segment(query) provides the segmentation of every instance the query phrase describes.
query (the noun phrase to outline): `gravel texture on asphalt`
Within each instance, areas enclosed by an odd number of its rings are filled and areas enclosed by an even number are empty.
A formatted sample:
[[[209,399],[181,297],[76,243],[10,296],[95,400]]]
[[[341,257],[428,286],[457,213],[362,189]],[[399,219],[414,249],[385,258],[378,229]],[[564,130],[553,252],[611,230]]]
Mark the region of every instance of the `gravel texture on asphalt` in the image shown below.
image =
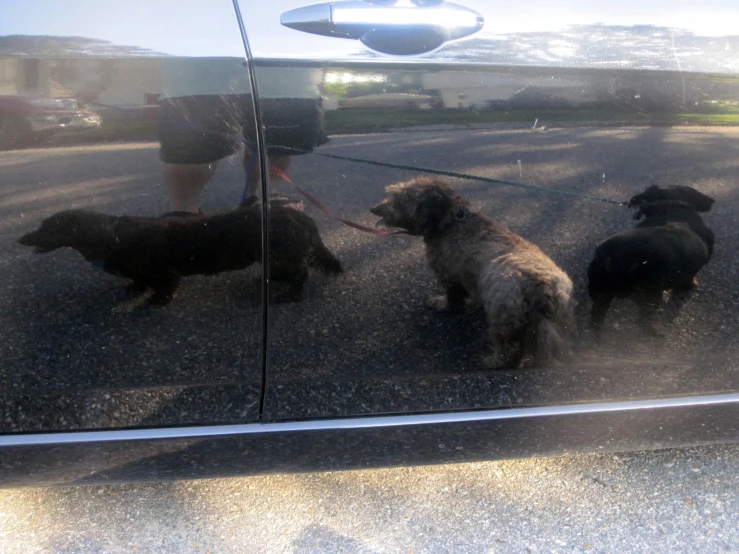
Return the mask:
[[[587,455],[451,465],[178,482],[66,488],[0,490],[0,549],[4,554],[195,553],[313,554],[324,553],[380,554],[389,553],[439,554],[444,553],[665,553],[727,554],[739,551],[739,446],[719,446],[612,455]]]

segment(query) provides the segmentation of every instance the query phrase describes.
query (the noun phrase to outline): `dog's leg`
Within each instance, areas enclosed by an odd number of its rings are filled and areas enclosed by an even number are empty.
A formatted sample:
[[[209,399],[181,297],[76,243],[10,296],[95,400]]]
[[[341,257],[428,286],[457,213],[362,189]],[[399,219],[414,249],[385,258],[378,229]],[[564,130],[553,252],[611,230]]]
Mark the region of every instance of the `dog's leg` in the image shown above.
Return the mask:
[[[285,283],[286,287],[284,290],[278,292],[273,289],[270,290],[270,303],[287,303],[299,301],[302,297],[303,288],[304,284],[308,277],[308,272],[307,268],[277,268],[273,267],[270,272],[270,278],[272,282]]]
[[[490,334],[491,344],[491,352],[483,358],[483,366],[489,369],[516,369],[520,366],[524,356],[524,345],[522,342],[523,334],[513,331],[507,326],[500,326],[496,327],[491,327]]]
[[[469,294],[467,290],[460,284],[456,283],[446,285],[446,294],[432,297],[427,300],[427,305],[435,310],[443,312],[457,310],[464,308],[466,300]]]
[[[147,302],[151,305],[162,306],[168,304],[173,298],[176,290],[179,284],[179,277],[168,280],[163,280],[156,282],[150,282],[150,285],[154,292]]]
[[[688,285],[676,287],[671,291],[669,304],[670,320],[673,321],[677,318],[687,302],[690,298],[696,286],[694,278]]]
[[[312,265],[321,270],[328,273],[343,273],[344,271],[341,262],[336,257],[323,243],[318,235],[313,252]]]
[[[602,333],[605,318],[613,299],[613,296],[604,293],[596,292],[591,292],[592,305],[591,314],[591,326],[595,334],[597,340],[600,340]]]
[[[484,368],[489,369],[502,369],[507,368],[504,359],[504,355],[495,348],[489,354],[483,357],[482,364]]]
[[[633,297],[639,308],[639,324],[642,330],[648,335],[654,337],[665,337],[666,330],[663,324],[657,320],[659,309],[661,307],[663,298],[661,289],[656,291],[643,291],[637,294]]]
[[[485,368],[490,369],[516,369],[520,367],[523,359],[523,350],[521,345],[514,342],[512,343],[499,344],[492,349],[491,353],[483,357],[482,363]]]
[[[535,367],[542,367],[571,359],[572,353],[571,346],[569,342],[569,330],[574,324],[568,314],[558,320],[554,320],[544,317],[539,320],[536,324],[531,326],[526,334],[525,343],[525,352],[532,354],[533,363]]]
[[[679,288],[681,289],[674,289],[671,293],[670,298],[670,302],[672,309],[676,314],[680,312],[692,295],[694,289]]]
[[[137,280],[133,280],[126,285],[126,290],[129,294],[138,296],[146,292],[149,286],[145,282]]]

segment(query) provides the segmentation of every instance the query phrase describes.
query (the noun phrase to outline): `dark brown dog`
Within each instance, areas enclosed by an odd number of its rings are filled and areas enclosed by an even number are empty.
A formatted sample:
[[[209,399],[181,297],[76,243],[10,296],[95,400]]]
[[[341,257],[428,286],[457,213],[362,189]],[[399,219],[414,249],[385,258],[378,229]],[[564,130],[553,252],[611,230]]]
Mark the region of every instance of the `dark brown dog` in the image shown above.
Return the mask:
[[[469,211],[468,202],[440,179],[420,178],[386,187],[390,198],[369,210],[390,227],[399,227],[424,238],[428,262],[446,291],[445,295],[431,298],[428,305],[440,311],[463,307],[468,297],[484,306],[493,350],[483,361],[490,368],[518,367],[525,358],[533,357],[534,363],[541,364],[569,353],[569,337],[574,328],[574,305],[571,279],[536,246],[483,214]]]
[[[635,228],[620,232],[600,244],[588,269],[589,292],[592,302],[591,322],[596,334],[600,335],[606,314],[614,297],[629,297],[639,305],[641,329],[649,334],[659,336],[665,332],[654,318],[663,300],[663,292],[669,292],[676,313],[689,297],[696,284],[695,276],[709,260],[713,251],[714,235],[701,219],[699,212],[708,212],[714,203],[713,199],[688,186],[676,186],[664,188],[654,185],[630,199],[628,206],[637,209],[635,219],[644,219]]]
[[[106,272],[131,279],[130,289],[142,293],[149,288],[154,289],[149,303],[162,305],[170,302],[182,276],[206,275],[242,269],[261,261],[261,205],[252,205],[228,213],[209,216],[195,215],[186,217],[152,218],[108,215],[85,210],[68,210],[57,213],[44,220],[39,229],[22,236],[18,242],[44,254],[64,246],[75,249],[87,260],[101,266]],[[272,302],[289,302],[299,300],[310,266],[328,273],[342,273],[341,262],[325,247],[313,218],[280,202],[270,203],[270,277],[272,281],[285,282],[288,288],[281,294],[272,297]]]

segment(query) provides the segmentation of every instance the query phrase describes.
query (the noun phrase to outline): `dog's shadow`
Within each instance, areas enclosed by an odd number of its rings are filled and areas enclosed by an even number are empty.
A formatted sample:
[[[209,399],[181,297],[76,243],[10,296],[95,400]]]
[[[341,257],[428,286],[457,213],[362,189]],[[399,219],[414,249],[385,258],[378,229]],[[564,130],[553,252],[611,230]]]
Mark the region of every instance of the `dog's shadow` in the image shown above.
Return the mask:
[[[250,310],[260,309],[263,305],[264,298],[263,289],[263,278],[260,270],[255,271],[254,269],[242,272],[238,272],[238,278],[229,278],[225,284],[224,292],[232,301],[234,307],[239,309]]]
[[[462,309],[446,311],[440,311],[428,306],[425,302],[416,308],[418,317],[413,320],[416,335],[419,339],[420,347],[437,356],[440,362],[437,367],[443,373],[457,373],[461,367],[472,369],[483,369],[481,353],[486,352],[490,346],[488,330],[484,309],[480,305],[468,304]],[[444,350],[440,353],[439,346],[439,337],[445,337]],[[433,328],[433,332],[429,334],[429,327]]]
[[[17,269],[27,275],[28,286],[19,287],[8,309],[26,313],[26,317],[10,330],[8,338],[13,341],[13,359],[6,363],[2,371],[24,390],[63,390],[71,388],[155,386],[172,382],[201,383],[204,373],[208,381],[218,381],[221,377],[208,365],[217,364],[231,378],[240,378],[237,352],[251,347],[251,342],[261,343],[262,330],[260,273],[258,269],[210,277],[192,277],[184,280],[176,298],[167,306],[146,305],[146,296],[133,296],[125,290],[126,281],[92,268],[71,252],[24,261]],[[31,275],[55,275],[54,279],[41,284]],[[239,314],[238,337],[233,332],[233,314]],[[29,303],[35,308],[28,311]]]

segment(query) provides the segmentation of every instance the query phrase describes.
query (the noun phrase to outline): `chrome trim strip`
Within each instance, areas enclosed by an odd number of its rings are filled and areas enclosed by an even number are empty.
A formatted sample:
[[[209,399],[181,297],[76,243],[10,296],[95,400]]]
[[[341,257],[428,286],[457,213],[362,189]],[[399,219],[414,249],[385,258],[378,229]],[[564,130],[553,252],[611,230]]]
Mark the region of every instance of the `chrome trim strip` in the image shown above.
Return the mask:
[[[275,423],[226,425],[211,426],[103,431],[69,432],[11,436],[0,436],[0,447],[25,446],[142,440],[181,439],[253,434],[392,427],[450,423],[465,423],[524,418],[632,411],[640,410],[714,405],[721,404],[739,404],[739,393],[722,394],[671,398],[525,408],[521,408],[430,414],[384,416]]]

